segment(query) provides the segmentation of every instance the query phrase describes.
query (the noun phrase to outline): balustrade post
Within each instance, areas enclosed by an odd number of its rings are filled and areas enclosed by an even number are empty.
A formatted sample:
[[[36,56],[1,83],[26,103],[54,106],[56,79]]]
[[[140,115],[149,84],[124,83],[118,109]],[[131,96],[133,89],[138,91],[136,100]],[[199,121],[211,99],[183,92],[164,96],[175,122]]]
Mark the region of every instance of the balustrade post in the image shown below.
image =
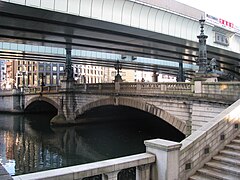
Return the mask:
[[[147,165],[138,166],[136,169],[136,180],[150,180],[150,167],[151,165],[149,164],[145,164]]]
[[[141,89],[142,84],[138,83],[136,85],[136,90],[140,91]]]
[[[156,156],[156,162],[152,167],[151,175],[152,179],[165,180],[179,180],[179,153],[181,145],[181,144],[176,142],[160,139],[155,139],[151,140],[148,140],[143,143],[146,145],[146,152],[153,154]]]
[[[194,93],[202,93],[202,81],[194,81]]]
[[[104,173],[102,176],[102,180],[117,180],[119,171],[113,171],[115,172]]]
[[[120,91],[120,83],[119,82],[115,82],[115,91],[118,92]]]

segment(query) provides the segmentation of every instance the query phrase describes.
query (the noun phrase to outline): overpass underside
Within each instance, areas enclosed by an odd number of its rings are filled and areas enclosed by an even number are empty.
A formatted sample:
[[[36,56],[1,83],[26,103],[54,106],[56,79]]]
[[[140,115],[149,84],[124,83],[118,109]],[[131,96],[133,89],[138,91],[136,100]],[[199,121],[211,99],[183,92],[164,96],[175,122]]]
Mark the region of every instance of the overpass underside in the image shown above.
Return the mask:
[[[58,12],[51,10],[36,8],[0,1],[0,13],[1,17],[0,28],[0,40],[2,41],[26,44],[76,49],[80,49],[106,52],[141,57],[145,57],[170,61],[177,62],[182,61],[187,64],[192,64],[196,62],[195,60],[198,52],[198,44],[193,41],[156,32],[137,28],[126,25],[118,24],[85,17]],[[233,74],[234,78],[239,79],[239,54],[214,47],[208,46],[208,58],[210,59],[214,57],[218,60],[218,65],[219,69],[226,72],[226,74]],[[147,65],[139,63],[140,64],[126,62],[126,67],[136,67],[140,69],[153,70],[151,69],[163,70],[164,72],[171,71],[173,75],[177,73],[177,68],[165,67],[160,67],[155,64]],[[91,58],[91,63],[106,65],[105,60],[93,61],[93,63]],[[192,71],[186,71],[187,76],[191,79],[195,76]],[[81,62],[82,58],[75,58],[76,61]],[[1,57],[5,57],[4,52],[1,52]],[[24,56],[26,54],[21,52],[20,54]],[[51,56],[48,61],[53,60]],[[30,57],[29,53],[27,56],[26,59]],[[12,52],[11,55],[15,56]]]

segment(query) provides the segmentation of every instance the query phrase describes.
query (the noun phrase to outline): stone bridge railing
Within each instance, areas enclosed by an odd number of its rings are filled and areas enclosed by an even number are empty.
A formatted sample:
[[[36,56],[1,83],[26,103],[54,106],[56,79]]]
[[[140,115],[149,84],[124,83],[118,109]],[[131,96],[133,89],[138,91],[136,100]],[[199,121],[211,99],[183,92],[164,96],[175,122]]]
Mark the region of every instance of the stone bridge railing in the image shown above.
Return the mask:
[[[76,84],[75,89],[77,91],[82,91],[100,93],[132,93],[141,92],[142,95],[147,94],[164,94],[168,93],[175,94],[175,93],[180,94],[192,94],[192,83],[130,83],[125,82],[121,83],[113,83],[93,84]]]
[[[83,92],[86,93],[109,94],[117,94],[138,95],[149,95],[153,96],[170,95],[175,95],[192,97],[201,99],[202,98],[216,100],[228,101],[233,102],[240,98],[240,82],[206,82],[196,81],[194,82],[185,82],[183,83],[177,82],[149,83],[127,82],[119,83],[109,83],[87,84],[73,84],[71,91]],[[59,86],[44,86],[46,87],[25,88],[23,92],[27,94],[32,93],[46,93],[57,92],[66,90]],[[10,91],[6,92],[4,91],[0,91],[0,95],[10,94]]]
[[[120,175],[121,177],[121,171],[133,168],[134,173],[130,173],[131,175],[136,176],[136,180],[150,180],[150,170],[153,163],[155,163],[155,155],[148,153],[140,154],[113,159],[86,164],[80,165],[51,170],[39,172],[24,175],[16,176],[12,178],[16,180],[23,179],[33,180],[40,179],[50,180],[54,179],[63,180],[69,179],[67,180],[82,180],[88,177],[95,177],[98,179],[117,180]]]
[[[233,102],[240,98],[240,82],[208,82],[196,81],[194,82],[176,82],[148,83],[146,82],[142,83],[134,82],[110,83],[88,84],[74,84],[72,90],[77,91],[89,93],[106,94],[117,94],[138,95],[151,95],[151,96],[170,95],[186,96],[190,97],[217,100],[228,101]],[[51,92],[64,90],[60,87],[44,87],[42,91],[45,92]],[[32,88],[27,91],[30,92],[39,92],[41,88]]]
[[[74,88],[75,91],[81,91],[93,93],[116,93],[120,94],[139,95],[150,95],[154,96],[167,95],[173,95],[186,96],[196,98],[202,98],[216,100],[229,101],[233,102],[240,98],[240,82],[205,82],[197,81],[195,82],[186,82],[182,83],[178,82],[168,83],[170,82],[156,83],[125,83],[127,82],[119,83],[113,83],[91,84],[76,84]]]

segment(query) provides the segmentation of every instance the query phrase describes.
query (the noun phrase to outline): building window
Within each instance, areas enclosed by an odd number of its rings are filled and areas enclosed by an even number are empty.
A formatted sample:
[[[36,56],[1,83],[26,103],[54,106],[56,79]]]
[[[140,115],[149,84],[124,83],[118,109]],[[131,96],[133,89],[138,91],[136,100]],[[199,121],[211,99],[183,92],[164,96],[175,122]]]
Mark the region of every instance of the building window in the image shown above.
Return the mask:
[[[62,66],[60,66],[60,71],[63,72],[64,71],[64,67]]]
[[[227,36],[223,34],[216,32],[215,33],[215,43],[220,44],[225,46],[229,46],[229,40]]]
[[[53,75],[53,85],[56,85],[57,83],[57,75]]]
[[[50,85],[51,79],[50,80],[50,75],[48,73],[46,76],[46,84],[49,85]]]
[[[51,68],[50,64],[46,66],[46,71],[51,71]]]
[[[44,71],[44,66],[43,65],[39,65],[39,71]]]

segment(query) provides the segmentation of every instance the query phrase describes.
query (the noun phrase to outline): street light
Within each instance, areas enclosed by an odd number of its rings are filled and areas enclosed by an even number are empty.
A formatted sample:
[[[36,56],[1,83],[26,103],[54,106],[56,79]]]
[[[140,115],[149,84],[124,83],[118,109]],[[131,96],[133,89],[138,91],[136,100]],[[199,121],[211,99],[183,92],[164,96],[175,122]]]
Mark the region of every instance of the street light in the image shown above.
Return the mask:
[[[122,65],[117,59],[117,62],[114,66],[117,71],[117,76],[116,74],[114,82],[122,82],[123,81],[120,74],[120,70],[122,69]]]

